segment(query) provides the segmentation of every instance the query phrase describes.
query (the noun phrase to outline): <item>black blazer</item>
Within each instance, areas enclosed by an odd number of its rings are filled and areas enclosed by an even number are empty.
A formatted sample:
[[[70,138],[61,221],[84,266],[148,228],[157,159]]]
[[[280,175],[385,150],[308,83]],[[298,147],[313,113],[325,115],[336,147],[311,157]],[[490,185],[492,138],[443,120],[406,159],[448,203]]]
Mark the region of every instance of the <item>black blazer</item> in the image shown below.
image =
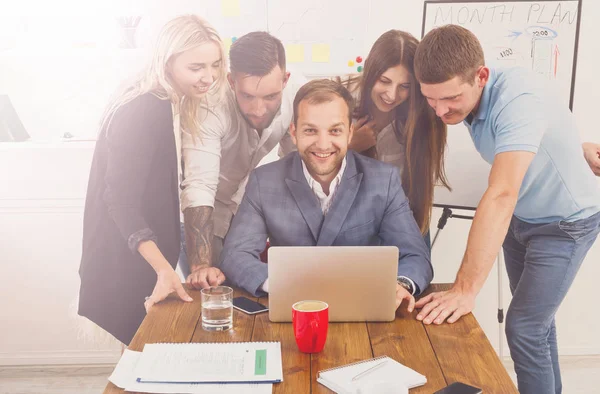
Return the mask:
[[[145,316],[144,300],[152,293],[157,277],[153,269],[137,251],[138,240],[153,239],[170,264],[175,268],[180,250],[180,226],[177,160],[171,103],[148,93],[137,98],[118,109],[108,127],[102,130],[95,147],[88,186],[84,216],[82,257],[79,272],[81,280],[79,307],[79,314],[88,318],[109,332],[125,344],[129,344]]]

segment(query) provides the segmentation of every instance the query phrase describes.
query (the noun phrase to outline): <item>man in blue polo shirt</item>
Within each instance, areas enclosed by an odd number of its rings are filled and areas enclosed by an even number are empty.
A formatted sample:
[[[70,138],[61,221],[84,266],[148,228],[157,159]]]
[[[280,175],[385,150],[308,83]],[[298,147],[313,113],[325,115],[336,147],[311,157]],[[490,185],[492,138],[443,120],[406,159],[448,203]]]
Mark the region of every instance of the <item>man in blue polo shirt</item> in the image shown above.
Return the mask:
[[[483,52],[479,40],[469,31],[454,24],[431,30],[420,43],[415,58],[415,70],[422,92],[437,115],[447,124],[465,123],[481,156],[492,165],[488,187],[477,209],[468,240],[466,252],[452,289],[425,297],[416,306],[421,309],[417,318],[427,323],[454,322],[473,309],[475,298],[483,285],[502,245],[513,298],[506,318],[506,333],[521,393],[560,393],[562,388],[558,358],[555,322],[555,314],[573,281],[584,258],[600,230],[600,192],[595,178],[584,158],[573,116],[567,107],[549,87],[548,81],[525,69],[490,69],[485,67]]]

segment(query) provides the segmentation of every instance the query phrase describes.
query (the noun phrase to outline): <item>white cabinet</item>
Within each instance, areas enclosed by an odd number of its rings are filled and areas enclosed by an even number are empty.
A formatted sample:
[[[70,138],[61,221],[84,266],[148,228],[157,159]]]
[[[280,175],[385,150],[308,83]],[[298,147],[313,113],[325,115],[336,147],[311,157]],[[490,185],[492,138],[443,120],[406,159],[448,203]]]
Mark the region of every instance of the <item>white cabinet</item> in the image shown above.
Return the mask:
[[[81,249],[83,210],[94,142],[73,142],[38,143],[32,142],[0,144],[0,279],[0,365],[22,364],[93,363],[116,362],[120,353],[120,345],[87,320],[76,315],[76,304],[79,288],[78,271]]]

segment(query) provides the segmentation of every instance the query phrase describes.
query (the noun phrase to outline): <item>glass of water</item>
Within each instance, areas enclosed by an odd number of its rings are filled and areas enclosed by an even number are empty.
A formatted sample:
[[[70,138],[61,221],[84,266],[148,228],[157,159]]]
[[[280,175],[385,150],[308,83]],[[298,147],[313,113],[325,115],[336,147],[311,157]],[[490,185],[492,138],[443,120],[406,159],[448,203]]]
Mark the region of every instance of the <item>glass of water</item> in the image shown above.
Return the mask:
[[[232,328],[233,320],[233,306],[232,302],[233,294],[233,288],[225,286],[213,286],[201,290],[202,300],[202,328],[207,331],[224,331]]]

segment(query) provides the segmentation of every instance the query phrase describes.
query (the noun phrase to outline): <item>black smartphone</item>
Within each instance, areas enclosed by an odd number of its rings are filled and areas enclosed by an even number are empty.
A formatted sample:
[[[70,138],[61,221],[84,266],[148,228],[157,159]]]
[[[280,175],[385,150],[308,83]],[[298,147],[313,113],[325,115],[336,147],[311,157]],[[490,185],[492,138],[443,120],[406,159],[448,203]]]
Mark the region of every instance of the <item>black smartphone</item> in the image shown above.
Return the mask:
[[[233,307],[239,310],[248,314],[255,314],[263,312],[268,311],[267,307],[246,297],[235,297],[233,300]]]
[[[478,388],[459,382],[455,382],[444,388],[440,390],[435,392],[434,394],[481,394],[482,390]]]

